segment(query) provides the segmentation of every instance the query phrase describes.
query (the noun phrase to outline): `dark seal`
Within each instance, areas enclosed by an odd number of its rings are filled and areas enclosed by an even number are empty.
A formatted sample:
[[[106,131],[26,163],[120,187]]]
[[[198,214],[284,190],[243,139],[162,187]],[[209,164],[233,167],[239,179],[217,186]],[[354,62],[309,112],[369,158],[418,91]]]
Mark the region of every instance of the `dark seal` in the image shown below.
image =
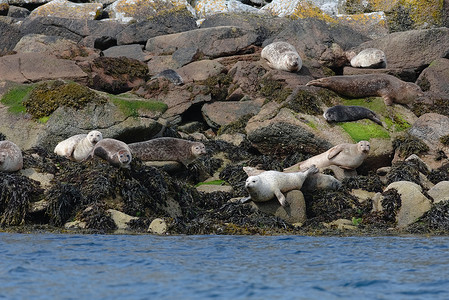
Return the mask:
[[[324,112],[323,117],[329,122],[343,122],[354,121],[362,119],[369,119],[378,124],[382,126],[382,122],[376,114],[376,113],[369,109],[361,106],[353,106],[337,105],[328,109]]]

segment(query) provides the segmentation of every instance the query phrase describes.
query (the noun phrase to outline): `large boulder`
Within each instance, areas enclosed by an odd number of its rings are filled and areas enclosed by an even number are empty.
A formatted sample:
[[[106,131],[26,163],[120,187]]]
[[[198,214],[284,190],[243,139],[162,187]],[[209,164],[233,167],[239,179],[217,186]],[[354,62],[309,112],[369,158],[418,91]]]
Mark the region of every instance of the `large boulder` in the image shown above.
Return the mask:
[[[449,59],[445,58],[440,58],[433,61],[420,75],[416,83],[420,86],[423,91],[429,91],[436,94],[444,97],[449,98]]]
[[[9,34],[0,34],[0,55],[7,53],[12,51],[16,44],[20,39],[23,35],[20,30],[20,26],[14,22],[11,18],[0,16],[0,32],[5,33],[7,32]]]
[[[418,220],[423,214],[430,210],[431,206],[431,201],[422,194],[422,188],[418,185],[412,182],[404,181],[398,181],[390,184],[385,190],[395,189],[399,193],[401,201],[401,206],[396,216],[397,226],[399,228],[404,228]]]
[[[40,6],[35,9],[31,12],[30,17],[54,17],[71,19],[92,20],[97,19],[102,16],[103,9],[103,5],[100,3],[75,3],[65,0],[53,0],[48,3]]]
[[[412,30],[404,32],[399,32],[393,33],[381,38],[365,42],[356,47],[355,50],[357,53],[366,48],[376,48],[381,50],[385,53],[387,60],[387,68],[392,69],[398,68],[401,69],[411,69],[417,72],[422,70],[435,60],[445,56],[449,48],[449,28],[436,28],[424,30]]]
[[[242,117],[249,114],[256,114],[260,110],[261,104],[254,101],[217,101],[219,102],[207,103],[202,106],[202,113],[206,121],[210,127],[218,129],[219,127],[238,121]]]
[[[177,49],[188,48],[186,49],[196,48],[205,56],[211,58],[230,55],[237,54],[255,43],[258,39],[258,35],[252,31],[237,27],[229,26],[220,26],[222,27],[206,28],[193,30],[186,32],[155,37],[148,40],[145,49],[150,52],[156,55],[168,55],[173,54]]]
[[[34,82],[53,79],[70,79],[78,81],[86,81],[87,75],[83,70],[72,61],[58,58],[52,55],[44,53],[19,53],[17,54],[0,57],[0,81],[8,80],[11,81],[24,83],[25,82]]]
[[[199,18],[209,17],[208,16],[221,13],[248,13],[246,14],[258,13],[258,9],[249,5],[242,3],[242,1],[232,0],[217,0],[213,1],[207,0],[199,0],[195,2],[194,8],[197,16]]]

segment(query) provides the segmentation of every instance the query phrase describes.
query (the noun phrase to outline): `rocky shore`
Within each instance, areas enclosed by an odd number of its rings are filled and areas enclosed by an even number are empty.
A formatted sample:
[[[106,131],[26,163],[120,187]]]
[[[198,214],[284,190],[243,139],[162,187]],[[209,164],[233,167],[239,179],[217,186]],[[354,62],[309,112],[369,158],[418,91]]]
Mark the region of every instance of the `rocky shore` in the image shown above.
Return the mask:
[[[16,172],[0,172],[0,230],[20,232],[42,230],[93,233],[213,234],[339,234],[343,235],[400,234],[448,234],[449,227],[449,28],[444,27],[448,8],[439,6],[438,17],[423,23],[409,10],[407,22],[394,19],[394,8],[383,8],[376,12],[385,21],[369,16],[375,12],[360,13],[346,5],[345,17],[325,10],[327,1],[282,1],[224,1],[227,5],[218,11],[200,1],[102,2],[76,3],[58,0],[29,3],[0,0],[0,140],[11,140],[23,150],[23,168]],[[71,136],[99,130],[105,138],[113,138],[128,144],[160,137],[173,137],[202,142],[208,153],[187,166],[176,162],[146,162],[134,157],[129,168],[118,168],[99,158],[78,162],[57,155],[52,151],[59,142]],[[281,206],[278,201],[240,203],[247,196],[245,167],[281,171],[344,142],[352,144],[368,140],[371,148],[368,156],[355,171],[333,166],[324,168],[300,189],[285,193],[287,205]],[[349,98],[326,88],[306,85],[311,80],[323,77],[359,74],[391,74],[402,81],[417,83],[424,96],[409,103],[386,106],[382,97]],[[261,56],[262,48],[275,41],[284,41],[294,46],[302,60],[302,68],[295,73],[271,68]],[[365,106],[379,116],[381,124],[365,119],[348,122],[327,122],[322,113],[336,105]],[[385,52],[385,68],[358,68],[350,66],[350,57],[369,47]],[[218,6],[221,1],[208,1]]]

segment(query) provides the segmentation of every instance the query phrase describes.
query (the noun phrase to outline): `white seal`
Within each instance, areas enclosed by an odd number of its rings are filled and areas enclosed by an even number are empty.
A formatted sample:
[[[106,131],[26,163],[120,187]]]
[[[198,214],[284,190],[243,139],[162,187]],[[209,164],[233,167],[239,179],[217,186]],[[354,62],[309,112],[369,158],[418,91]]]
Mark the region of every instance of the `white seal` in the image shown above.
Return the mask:
[[[102,134],[98,131],[94,130],[86,134],[80,134],[72,136],[58,143],[54,150],[57,155],[64,156],[72,160],[81,161],[87,157],[95,145],[102,139]]]
[[[293,190],[300,190],[304,182],[309,175],[317,173],[318,169],[312,165],[307,171],[303,172],[285,173],[277,171],[266,171],[254,176],[249,176],[246,181],[245,186],[251,197],[242,199],[241,203],[250,200],[257,202],[263,202],[268,201],[276,197],[281,205],[285,206],[286,201],[283,193]]]
[[[274,69],[282,70],[292,72],[296,72],[300,70],[302,66],[302,62],[301,58],[294,47],[290,44],[286,42],[274,42],[264,47],[261,53],[261,57],[265,59],[270,67]]]

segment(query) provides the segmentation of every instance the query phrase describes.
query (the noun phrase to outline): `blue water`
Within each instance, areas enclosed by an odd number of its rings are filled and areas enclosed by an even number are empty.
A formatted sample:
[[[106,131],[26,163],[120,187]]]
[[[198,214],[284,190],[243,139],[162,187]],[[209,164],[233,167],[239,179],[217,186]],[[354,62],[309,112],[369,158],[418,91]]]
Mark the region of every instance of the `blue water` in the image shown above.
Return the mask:
[[[106,235],[12,234],[0,233],[0,299],[240,299],[449,299],[449,237],[315,237],[293,236],[260,237],[252,236],[192,236]]]

